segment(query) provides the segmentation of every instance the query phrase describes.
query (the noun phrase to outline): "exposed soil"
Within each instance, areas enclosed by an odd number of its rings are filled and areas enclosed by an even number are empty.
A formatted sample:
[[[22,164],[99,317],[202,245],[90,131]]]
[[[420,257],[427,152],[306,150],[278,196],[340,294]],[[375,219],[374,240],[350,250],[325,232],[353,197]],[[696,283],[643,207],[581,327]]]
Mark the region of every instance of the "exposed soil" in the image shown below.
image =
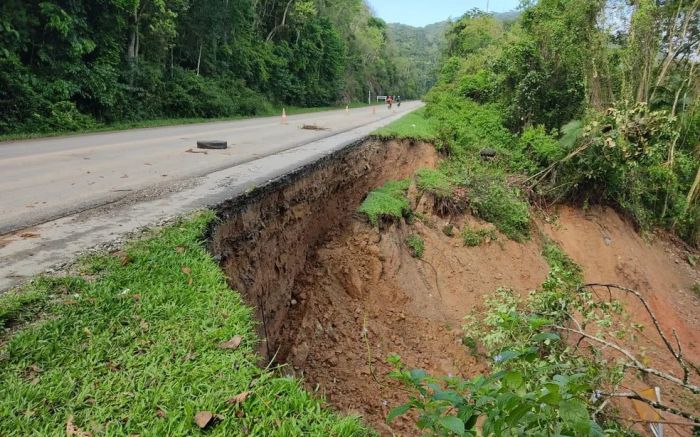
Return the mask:
[[[586,282],[615,284],[637,290],[649,304],[666,336],[675,347],[673,332],[677,333],[684,357],[695,364],[700,363],[700,296],[692,291],[693,284],[700,282],[700,267],[691,265],[687,259],[695,254],[663,236],[658,236],[652,241],[646,241],[635,231],[633,226],[611,208],[594,208],[586,212],[570,207],[561,207],[557,209],[558,219],[552,224],[544,224],[545,232],[559,244],[583,269]],[[631,336],[618,342],[643,358],[647,364],[679,376],[683,376],[683,370],[664,345],[661,338],[654,329],[653,322],[638,299],[634,296],[613,290],[613,297],[622,301],[629,319],[643,326],[642,330],[635,330]],[[646,377],[639,380],[629,378],[626,383],[630,389],[640,390],[655,386],[662,387],[662,401],[690,412],[700,413],[700,395],[693,395],[688,392],[655,377]],[[688,428],[669,426],[666,435],[692,435]],[[630,401],[622,401],[617,404],[630,417],[636,417]],[[646,428],[638,424],[632,427],[637,431],[646,433]],[[598,289],[603,295],[606,289]]]
[[[432,146],[424,143],[366,141],[287,178],[220,207],[222,222],[212,229],[211,248],[219,257],[232,287],[240,290],[247,301],[256,308],[263,343],[260,350],[266,358],[288,363],[289,372],[304,376],[307,386],[325,395],[330,404],[341,411],[359,414],[383,435],[418,435],[410,418],[400,418],[388,426],[384,420],[389,410],[404,400],[406,395],[386,374],[391,370],[385,358],[397,353],[409,367],[419,367],[436,374],[472,376],[485,370],[485,364],[473,358],[462,344],[462,318],[480,307],[486,295],[503,286],[525,293],[538,287],[545,279],[549,268],[541,255],[541,242],[536,231],[532,241],[520,244],[502,237],[475,248],[465,247],[458,233],[464,225],[490,227],[466,214],[442,219],[430,211],[431,202],[411,190],[408,195],[422,218],[411,224],[403,222],[374,228],[354,212],[368,191],[388,180],[409,177],[417,168],[434,166],[437,157]],[[629,224],[611,210],[581,211],[563,206],[555,223],[537,224],[583,267],[586,281],[613,283],[637,289],[650,301],[665,330],[677,329],[686,357],[697,362],[700,355],[700,299],[690,288],[700,277],[700,271],[690,266],[682,249],[666,241],[644,242]],[[650,359],[659,359],[677,372],[652,333],[650,320],[643,317],[637,301],[626,299],[631,312],[646,327],[631,346],[641,348]],[[411,234],[418,234],[426,243],[422,260],[412,257],[404,240]],[[454,225],[453,237],[442,232],[446,224]],[[679,399],[681,405],[692,406],[697,399]],[[668,391],[665,400],[680,394]]]

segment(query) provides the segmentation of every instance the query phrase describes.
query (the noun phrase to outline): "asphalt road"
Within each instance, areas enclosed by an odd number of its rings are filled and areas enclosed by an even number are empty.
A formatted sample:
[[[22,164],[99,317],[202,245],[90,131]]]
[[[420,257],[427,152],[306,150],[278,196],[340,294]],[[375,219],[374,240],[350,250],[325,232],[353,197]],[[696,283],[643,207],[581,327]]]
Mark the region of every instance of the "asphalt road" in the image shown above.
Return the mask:
[[[133,130],[0,143],[0,235],[117,201],[145,190],[150,190],[150,196],[155,197],[161,192],[173,191],[183,181],[252,161],[397,115],[383,106],[377,106],[375,112],[369,108],[330,111],[289,116],[287,124],[282,124],[281,117],[272,117]],[[197,151],[196,140],[218,139],[228,141],[230,149],[193,153],[187,150]],[[404,102],[398,112],[407,112],[419,106],[420,102]],[[308,130],[299,128],[302,124],[315,125],[325,130]]]

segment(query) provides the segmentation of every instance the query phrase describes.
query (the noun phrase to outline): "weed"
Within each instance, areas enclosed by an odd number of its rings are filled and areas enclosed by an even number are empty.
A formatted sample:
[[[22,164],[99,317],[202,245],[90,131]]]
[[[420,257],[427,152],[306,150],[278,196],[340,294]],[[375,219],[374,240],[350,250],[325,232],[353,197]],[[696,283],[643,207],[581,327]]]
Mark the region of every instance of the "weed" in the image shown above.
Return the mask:
[[[454,226],[450,224],[446,225],[442,228],[442,230],[443,234],[449,237],[453,237],[454,235]]]
[[[425,245],[424,240],[420,236],[415,234],[410,234],[406,239],[406,243],[411,251],[411,255],[416,258],[421,259],[424,253]]]
[[[381,219],[397,220],[410,215],[410,205],[406,196],[406,192],[410,182],[406,180],[390,181],[386,183],[381,187],[370,192],[359,208],[359,212],[365,214],[369,219],[372,225],[378,226]]]
[[[494,224],[507,237],[516,241],[524,241],[529,237],[530,229],[530,219],[528,205],[517,189],[507,186],[502,179],[481,173],[473,176],[467,183],[470,190],[470,205],[475,215]]]
[[[59,435],[70,422],[85,433],[111,435],[196,435],[200,433],[193,420],[196,412],[207,410],[223,417],[208,433],[215,435],[259,435],[372,435],[356,418],[338,416],[322,407],[322,402],[303,390],[297,380],[278,376],[257,366],[255,323],[239,294],[229,289],[223,274],[201,244],[201,235],[214,214],[207,212],[167,228],[152,238],[131,244],[126,249],[127,262],[96,257],[85,259],[85,270],[101,272],[98,277],[89,282],[77,278],[39,279],[21,294],[0,297],[3,321],[15,320],[33,306],[43,305],[51,316],[12,333],[0,350],[0,435]],[[243,341],[237,349],[220,349],[218,344],[240,335]],[[245,391],[251,392],[244,404],[237,405],[227,400]],[[65,299],[49,299],[61,295]]]
[[[488,240],[493,241],[497,240],[497,236],[496,232],[492,229],[473,229],[469,227],[465,227],[461,233],[465,246],[474,247],[478,246],[482,244]]]
[[[692,291],[699,297],[700,297],[700,282],[696,282],[691,288]]]

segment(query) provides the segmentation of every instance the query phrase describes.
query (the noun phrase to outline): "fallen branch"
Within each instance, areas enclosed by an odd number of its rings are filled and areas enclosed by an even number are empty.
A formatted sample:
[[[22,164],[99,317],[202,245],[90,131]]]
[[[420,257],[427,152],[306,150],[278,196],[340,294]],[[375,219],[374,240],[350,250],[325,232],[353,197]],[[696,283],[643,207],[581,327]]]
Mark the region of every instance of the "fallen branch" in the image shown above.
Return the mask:
[[[693,425],[700,424],[700,417],[694,415],[670,406],[654,401],[647,399],[634,392],[609,393],[601,392],[597,392],[601,396],[612,398],[614,397],[632,399],[645,403],[656,409],[676,415],[685,418],[694,422]]]
[[[700,387],[683,381],[683,380],[672,375],[654,368],[648,367],[642,364],[633,354],[616,344],[594,336],[580,330],[565,327],[556,325],[552,325],[552,328],[576,334],[584,337],[589,340],[593,341],[615,350],[628,358],[632,366],[630,366],[644,373],[650,374],[669,381],[686,389],[696,394],[700,394]]]
[[[680,342],[675,331],[673,331],[677,344],[678,350],[676,351],[661,328],[658,320],[647,302],[639,292],[632,289],[611,284],[597,284],[593,283],[580,286],[579,289],[583,288],[606,287],[610,293],[610,289],[616,289],[627,293],[632,294],[638,298],[651,318],[657,332],[667,348],[683,369],[683,373],[684,373],[682,381],[684,385],[689,384],[689,369],[687,363],[683,357]]]

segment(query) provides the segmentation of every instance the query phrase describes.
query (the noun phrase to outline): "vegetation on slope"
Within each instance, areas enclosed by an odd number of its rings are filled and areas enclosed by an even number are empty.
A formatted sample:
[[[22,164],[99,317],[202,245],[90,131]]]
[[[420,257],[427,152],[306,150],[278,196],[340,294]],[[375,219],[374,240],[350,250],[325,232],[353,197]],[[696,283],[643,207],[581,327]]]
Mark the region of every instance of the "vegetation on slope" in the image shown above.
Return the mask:
[[[555,203],[564,199],[586,205],[596,202],[611,205],[628,214],[641,228],[668,227],[693,244],[700,245],[700,165],[698,143],[700,80],[697,55],[700,37],[700,2],[635,2],[631,7],[618,1],[542,0],[524,3],[523,13],[515,23],[504,23],[476,10],[465,14],[447,34],[448,45],[438,82],[428,95],[425,115],[446,158],[428,180],[450,182],[454,194],[461,187],[474,214],[494,223],[504,233],[516,239],[529,231],[528,199]],[[629,371],[650,374],[636,358],[613,361],[595,352],[597,347],[623,340],[635,327],[626,325],[620,300],[598,300],[593,286],[583,286],[580,269],[553,243],[545,240],[543,255],[551,266],[548,280],[526,300],[505,289],[486,301],[486,310],[467,323],[465,344],[492,361],[492,371],[467,381],[456,377],[436,378],[419,369],[408,370],[396,356],[390,359],[396,365],[395,377],[415,392],[410,401],[392,410],[387,420],[415,408],[419,415],[417,425],[431,435],[626,435],[632,432],[615,423],[605,400]],[[605,23],[605,8],[624,8],[628,22]],[[478,245],[484,240],[477,231],[465,230],[465,244]],[[679,388],[698,393],[686,374],[684,382],[671,375],[667,381],[681,381]],[[692,421],[698,420],[695,414],[654,405]],[[667,349],[682,366],[689,366],[673,347]],[[618,288],[621,293],[644,299],[628,289]],[[571,345],[590,343],[584,351]],[[497,207],[501,198],[507,206]]]
[[[298,381],[259,367],[252,316],[239,294],[230,290],[221,271],[202,246],[201,236],[213,214],[203,213],[165,229],[149,239],[131,244],[121,254],[92,256],[81,263],[80,276],[36,279],[21,296],[33,304],[29,307],[18,306],[18,295],[0,296],[0,319],[3,329],[0,362],[0,435],[88,435],[83,433],[112,435],[200,435],[195,415],[207,411],[215,415],[207,426],[208,435],[306,435],[363,436],[372,434],[354,418],[342,418],[321,408],[322,402],[303,390]],[[42,314],[38,322],[16,328],[39,310]]]
[[[628,9],[630,20],[614,33],[603,9],[618,6],[616,1],[543,0],[526,7],[516,24],[506,25],[485,13],[470,11],[448,33],[448,47],[439,80],[427,98],[427,114],[436,127],[440,142],[454,156],[472,155],[481,148],[496,149],[503,171],[524,174],[522,188],[552,203],[566,199],[584,204],[607,203],[627,213],[643,230],[659,226],[670,228],[694,245],[700,244],[700,215],[699,197],[700,163],[698,159],[700,74],[695,54],[700,27],[698,2],[659,4],[647,1]],[[670,37],[676,41],[670,46],[663,42]],[[636,55],[642,44],[645,57]],[[650,71],[648,76],[639,76],[638,71]]]

